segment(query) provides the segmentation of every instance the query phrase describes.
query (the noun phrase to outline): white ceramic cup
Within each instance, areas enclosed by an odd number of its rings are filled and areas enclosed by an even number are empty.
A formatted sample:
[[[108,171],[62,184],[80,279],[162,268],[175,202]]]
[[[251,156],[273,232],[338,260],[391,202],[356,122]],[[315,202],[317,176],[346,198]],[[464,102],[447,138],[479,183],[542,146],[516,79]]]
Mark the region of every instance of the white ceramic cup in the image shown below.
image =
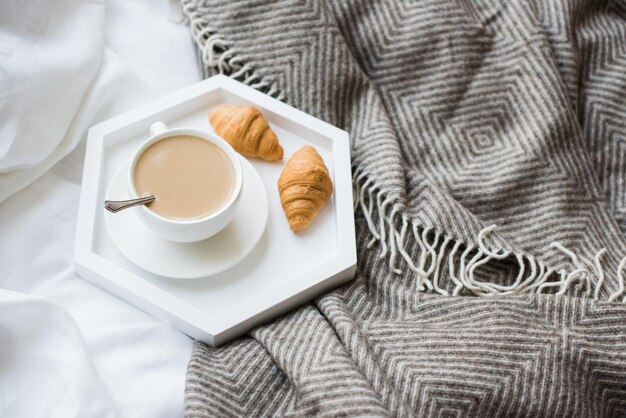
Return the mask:
[[[148,206],[139,206],[137,212],[139,218],[147,227],[158,235],[168,240],[179,242],[194,242],[206,239],[220,232],[232,219],[239,201],[243,182],[243,173],[238,154],[234,150],[226,141],[214,134],[199,129],[185,128],[168,129],[164,123],[156,122],[150,126],[150,137],[135,152],[130,163],[128,173],[128,185],[132,198],[139,197],[135,187],[134,174],[137,161],[144,151],[153,144],[168,137],[183,135],[194,136],[208,141],[220,148],[227,156],[232,164],[235,175],[235,185],[232,194],[222,207],[218,210],[200,218],[184,219],[172,219],[161,216],[150,210]]]

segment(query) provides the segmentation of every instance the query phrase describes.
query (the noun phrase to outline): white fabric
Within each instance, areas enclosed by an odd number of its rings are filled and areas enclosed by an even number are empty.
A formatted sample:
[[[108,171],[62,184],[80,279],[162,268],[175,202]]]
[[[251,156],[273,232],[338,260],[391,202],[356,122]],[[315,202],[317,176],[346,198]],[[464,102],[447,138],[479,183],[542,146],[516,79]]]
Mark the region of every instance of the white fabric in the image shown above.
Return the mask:
[[[0,294],[0,339],[2,343],[0,393],[3,399],[3,416],[53,416],[78,416],[101,417],[115,416],[111,400],[88,357],[81,334],[75,323],[66,311],[46,298],[25,295],[4,290]],[[63,411],[57,409],[59,405],[63,405]],[[41,324],[52,324],[48,328]]]
[[[0,290],[0,322],[0,416],[27,417],[119,416],[124,417],[174,417],[183,415],[184,378],[192,342],[190,338],[79,278],[75,273],[72,258],[86,131],[94,124],[199,80],[188,29],[168,0],[135,0],[77,1],[42,0],[0,2],[0,202],[0,240]],[[76,150],[48,169],[76,146]],[[11,56],[10,66],[3,58]]]
[[[101,62],[103,47],[103,31],[104,5],[98,2],[82,2],[69,0],[2,1],[0,8],[0,173],[5,173],[0,179],[0,201],[21,188],[37,177],[74,148],[79,139],[77,135],[65,135],[80,106],[84,95],[96,75]]]

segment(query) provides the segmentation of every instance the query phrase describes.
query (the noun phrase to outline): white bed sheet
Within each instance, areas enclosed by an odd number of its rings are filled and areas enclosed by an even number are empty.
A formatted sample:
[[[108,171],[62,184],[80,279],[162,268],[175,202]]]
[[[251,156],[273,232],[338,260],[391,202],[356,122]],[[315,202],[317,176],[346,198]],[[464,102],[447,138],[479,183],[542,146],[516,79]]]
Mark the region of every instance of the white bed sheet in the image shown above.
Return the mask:
[[[86,133],[89,126],[199,80],[192,43],[187,25],[180,21],[180,15],[168,0],[106,0],[104,18],[104,51],[100,68],[72,123],[72,134],[82,139],[77,148],[30,185],[0,203],[0,290],[0,328],[0,416],[60,416],[174,417],[183,415],[184,379],[192,344],[190,338],[81,279],[75,273],[72,256]]]

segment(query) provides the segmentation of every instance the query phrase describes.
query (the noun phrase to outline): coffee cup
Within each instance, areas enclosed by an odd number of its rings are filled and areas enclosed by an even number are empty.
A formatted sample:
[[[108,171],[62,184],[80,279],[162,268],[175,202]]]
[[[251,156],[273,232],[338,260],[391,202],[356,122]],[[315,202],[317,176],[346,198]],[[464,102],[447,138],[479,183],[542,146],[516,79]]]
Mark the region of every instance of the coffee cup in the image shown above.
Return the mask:
[[[138,207],[136,213],[145,226],[164,239],[179,242],[194,242],[206,239],[220,232],[233,219],[240,197],[243,181],[243,173],[238,154],[234,150],[226,141],[214,134],[200,129],[186,128],[168,129],[164,123],[156,122],[150,126],[150,137],[135,151],[128,169],[128,185],[132,198],[137,198],[148,194],[156,196],[156,201],[148,205]]]

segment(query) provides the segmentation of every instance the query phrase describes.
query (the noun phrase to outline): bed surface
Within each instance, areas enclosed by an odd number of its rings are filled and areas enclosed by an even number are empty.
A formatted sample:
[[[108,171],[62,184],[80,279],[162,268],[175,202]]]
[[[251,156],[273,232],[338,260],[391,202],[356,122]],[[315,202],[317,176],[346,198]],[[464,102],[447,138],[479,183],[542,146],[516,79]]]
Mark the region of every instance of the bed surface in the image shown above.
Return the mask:
[[[192,344],[190,338],[88,283],[76,275],[72,259],[86,133],[89,126],[199,80],[189,29],[168,0],[149,2],[138,0],[107,0],[104,5],[104,55],[102,65],[80,111],[82,140],[76,149],[38,179],[0,204],[0,289],[0,371],[0,416],[76,416],[165,417],[183,416],[184,378]]]

